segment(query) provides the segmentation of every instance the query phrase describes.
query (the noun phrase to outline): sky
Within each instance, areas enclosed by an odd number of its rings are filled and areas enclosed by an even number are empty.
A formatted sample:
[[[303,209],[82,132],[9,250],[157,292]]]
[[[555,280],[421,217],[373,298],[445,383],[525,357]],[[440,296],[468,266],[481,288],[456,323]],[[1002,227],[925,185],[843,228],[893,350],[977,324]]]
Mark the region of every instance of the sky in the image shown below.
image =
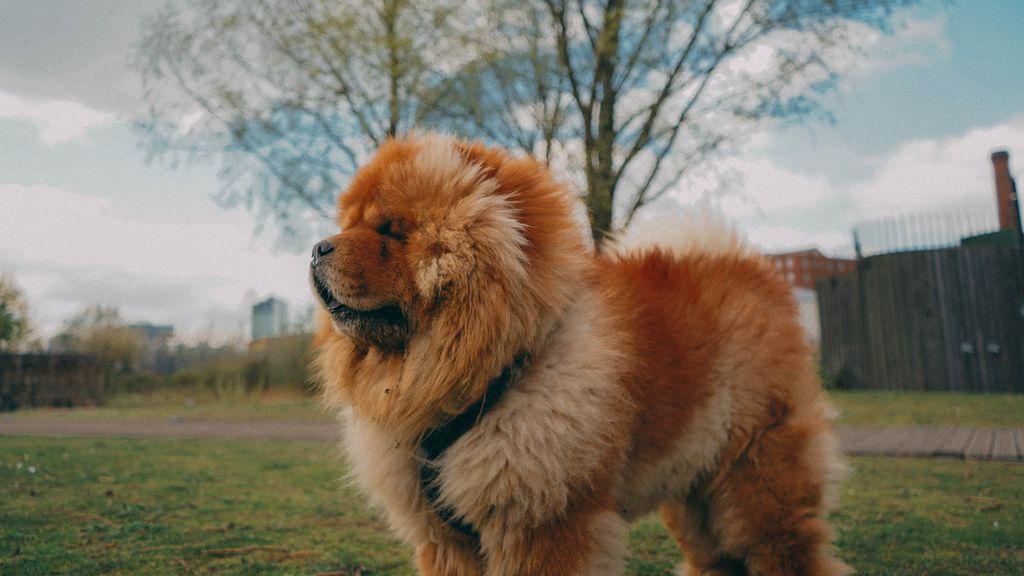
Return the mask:
[[[277,251],[273,230],[257,231],[255,215],[240,208],[224,209],[212,199],[219,188],[214,164],[175,167],[147,160],[130,122],[142,106],[140,82],[128,66],[128,55],[142,22],[163,0],[0,0],[0,243],[0,272],[13,274],[27,297],[34,323],[43,338],[55,335],[64,320],[89,304],[117,305],[129,321],[173,324],[184,340],[243,338],[250,305],[272,294],[287,301],[293,313],[312,304],[307,278],[308,254]],[[995,210],[990,154],[999,148],[1010,151],[1011,171],[1020,179],[1024,171],[1024,67],[1020,63],[1024,17],[1019,0],[930,1],[895,16],[893,35],[874,34],[826,102],[831,118],[770,127],[751,136],[714,166],[714,177],[694,176],[653,209],[676,209],[709,192],[751,241],[769,253],[816,246],[834,256],[852,255],[851,229],[856,223],[896,214],[943,210]]]

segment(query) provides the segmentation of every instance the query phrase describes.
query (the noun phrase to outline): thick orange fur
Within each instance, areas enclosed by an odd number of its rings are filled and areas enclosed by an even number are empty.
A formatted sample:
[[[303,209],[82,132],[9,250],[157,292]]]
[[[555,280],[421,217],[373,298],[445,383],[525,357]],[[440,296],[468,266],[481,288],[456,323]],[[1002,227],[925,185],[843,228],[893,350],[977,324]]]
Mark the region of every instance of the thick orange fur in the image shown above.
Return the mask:
[[[396,533],[416,547],[416,568],[423,575],[621,575],[627,521],[657,509],[686,554],[686,574],[842,574],[847,568],[831,554],[827,495],[839,468],[828,413],[788,288],[771,268],[717,224],[670,231],[666,242],[614,247],[600,256],[589,251],[571,214],[572,196],[539,164],[475,144],[429,135],[390,141],[357,177],[339,202],[340,233],[329,240],[334,248],[313,271],[334,299],[356,310],[401,309],[405,323],[348,323],[323,311],[316,346],[325,399],[344,413],[346,447],[355,477],[385,512]],[[442,522],[421,493],[417,440],[423,433],[481,398],[494,377],[522,352],[533,362],[496,405],[437,461],[441,501],[478,530],[479,539],[459,534]]]

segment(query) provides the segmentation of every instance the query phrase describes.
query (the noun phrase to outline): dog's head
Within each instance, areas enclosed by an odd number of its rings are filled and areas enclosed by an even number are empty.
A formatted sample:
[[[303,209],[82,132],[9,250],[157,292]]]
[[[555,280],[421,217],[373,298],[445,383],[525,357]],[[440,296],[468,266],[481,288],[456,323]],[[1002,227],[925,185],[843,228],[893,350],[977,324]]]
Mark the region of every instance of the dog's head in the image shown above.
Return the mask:
[[[498,194],[493,170],[469,159],[464,146],[438,136],[392,141],[384,146],[370,164],[360,170],[339,202],[339,233],[315,245],[311,265],[312,284],[337,333],[366,346],[394,352],[405,350],[414,334],[425,327],[438,312],[439,307],[475,283],[480,285],[484,279],[477,274],[477,253],[487,250],[493,263],[515,275],[525,259],[523,230],[515,215],[516,210],[507,196]]]
[[[589,261],[579,225],[571,218],[572,198],[542,165],[528,159],[514,158],[501,151],[430,134],[390,140],[356,176],[339,201],[339,233],[318,243],[313,250],[311,274],[313,288],[322,305],[320,339],[322,351],[344,341],[352,351],[350,362],[401,362],[407,382],[387,389],[392,404],[396,394],[410,397],[428,391],[448,412],[472,400],[517,352],[528,350],[561,314]],[[341,386],[360,386],[351,378]]]

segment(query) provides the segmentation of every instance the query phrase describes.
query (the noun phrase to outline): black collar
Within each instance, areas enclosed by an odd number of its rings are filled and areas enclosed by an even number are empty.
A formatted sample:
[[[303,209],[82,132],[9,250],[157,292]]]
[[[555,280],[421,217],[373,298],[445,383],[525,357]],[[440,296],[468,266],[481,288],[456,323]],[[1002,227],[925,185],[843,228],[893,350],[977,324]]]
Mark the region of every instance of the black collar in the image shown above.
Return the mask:
[[[478,533],[474,527],[456,514],[454,510],[441,504],[440,499],[439,472],[436,461],[459,439],[499,403],[504,394],[514,381],[518,380],[528,367],[530,356],[527,352],[515,357],[512,362],[496,377],[489,382],[484,397],[444,424],[427,431],[418,443],[423,459],[420,464],[420,479],[421,487],[428,501],[443,522],[455,530],[474,539],[478,537]]]

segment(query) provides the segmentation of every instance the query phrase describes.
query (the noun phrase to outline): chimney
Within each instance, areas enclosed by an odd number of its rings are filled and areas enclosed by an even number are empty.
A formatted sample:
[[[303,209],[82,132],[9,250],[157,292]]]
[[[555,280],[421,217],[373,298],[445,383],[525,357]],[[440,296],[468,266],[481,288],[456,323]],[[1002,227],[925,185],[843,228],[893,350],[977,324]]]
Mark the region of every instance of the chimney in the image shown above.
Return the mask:
[[[1022,231],[1018,199],[1015,182],[1009,171],[1008,152],[1003,150],[992,153],[992,159],[994,170],[999,223],[1000,230],[1014,230],[1019,241]]]

